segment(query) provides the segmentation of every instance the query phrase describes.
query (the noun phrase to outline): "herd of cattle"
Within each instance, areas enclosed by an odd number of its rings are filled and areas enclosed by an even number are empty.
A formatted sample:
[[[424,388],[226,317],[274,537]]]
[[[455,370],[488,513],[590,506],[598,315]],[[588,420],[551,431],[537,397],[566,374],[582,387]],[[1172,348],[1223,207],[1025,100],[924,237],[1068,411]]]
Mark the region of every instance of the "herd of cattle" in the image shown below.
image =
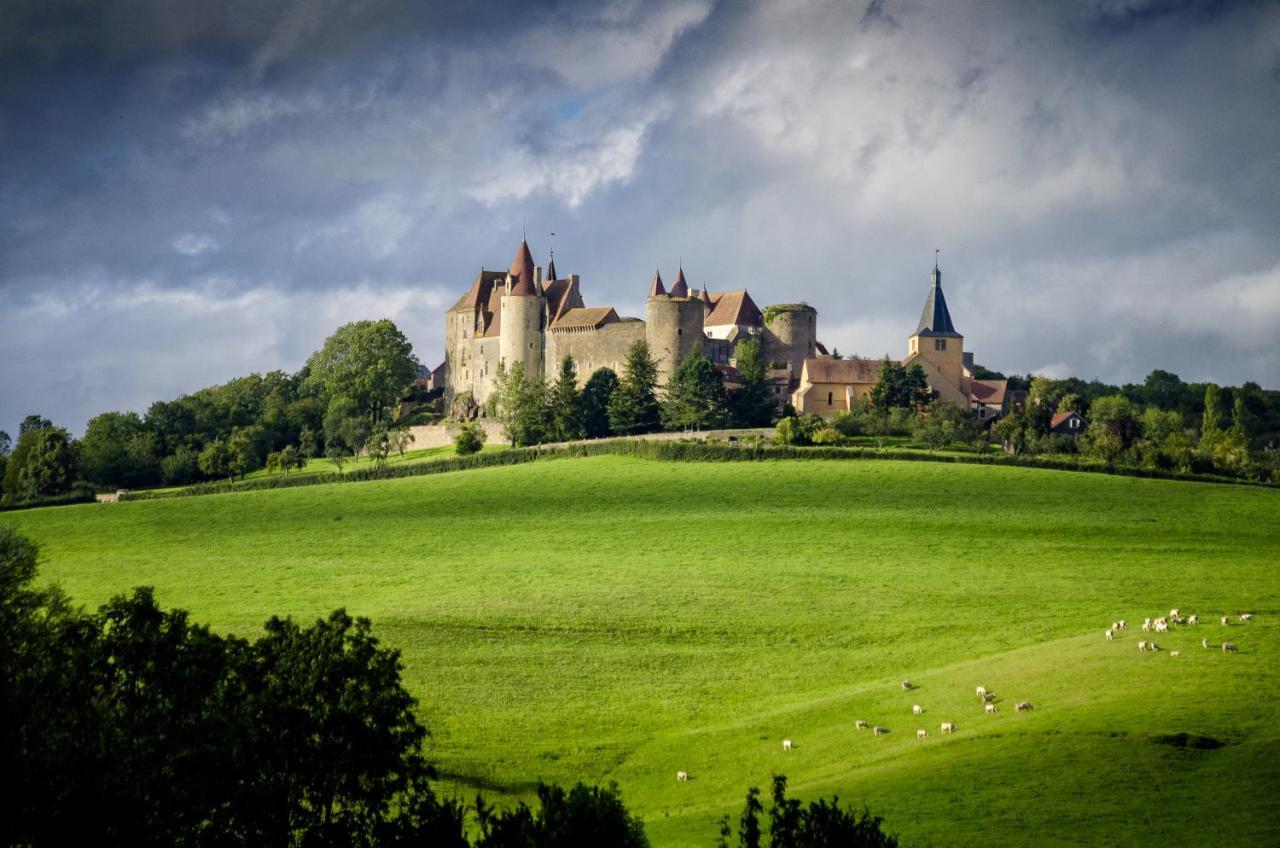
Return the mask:
[[[1144,632],[1167,633],[1173,626],[1193,626],[1199,624],[1199,617],[1195,614],[1183,616],[1178,609],[1171,609],[1167,617],[1145,618],[1140,629]],[[984,706],[985,713],[992,714],[998,711],[996,695],[982,686],[976,686],[975,694]],[[855,720],[855,729],[860,730],[870,729],[875,736],[885,735],[890,731],[881,725],[870,725],[866,720]],[[1115,620],[1105,632],[1106,640],[1115,640],[1116,634],[1128,628],[1126,620]],[[1162,650],[1153,640],[1142,640],[1137,644],[1140,652],[1158,652]],[[955,733],[957,727],[955,722],[945,721],[940,723],[940,733],[945,734]],[[1033,707],[1030,701],[1019,701],[1015,703],[1015,712],[1031,711]],[[1220,646],[1224,653],[1238,653],[1237,647],[1233,642],[1223,641]],[[1237,615],[1237,622],[1246,623],[1253,619],[1253,613],[1244,612]],[[791,738],[782,739],[782,751],[792,751],[795,746]],[[921,728],[916,731],[917,739],[928,739],[930,735],[927,729]],[[910,691],[915,688],[910,680],[905,680],[900,683],[902,691]],[[925,710],[920,704],[913,704],[912,715],[922,716]],[[1223,615],[1220,619],[1221,627],[1231,626],[1230,616]],[[678,771],[677,780],[683,782],[689,779],[687,771]],[[1181,651],[1174,650],[1169,652],[1170,657],[1181,657]],[[1202,648],[1208,649],[1210,645],[1207,639],[1201,639]]]

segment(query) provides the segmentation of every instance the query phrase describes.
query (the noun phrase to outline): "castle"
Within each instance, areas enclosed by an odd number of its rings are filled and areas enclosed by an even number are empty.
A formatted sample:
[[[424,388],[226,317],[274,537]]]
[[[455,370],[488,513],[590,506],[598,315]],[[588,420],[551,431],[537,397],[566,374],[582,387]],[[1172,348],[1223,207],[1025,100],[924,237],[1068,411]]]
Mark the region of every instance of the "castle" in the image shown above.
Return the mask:
[[[786,401],[808,358],[827,354],[816,338],[817,310],[804,304],[773,305],[762,312],[746,290],[715,292],[690,287],[681,266],[669,290],[657,272],[649,288],[644,319],[620,316],[613,307],[586,307],[576,273],[558,277],[553,255],[544,269],[536,265],[527,242],[522,240],[508,271],[481,270],[466,293],[446,312],[445,361],[432,375],[432,383],[444,387],[446,402],[456,415],[466,417],[482,409],[493,392],[499,364],[523,363],[525,373],[553,380],[563,358],[572,355],[582,384],[598,369],[609,368],[621,376],[629,347],[636,341],[645,340],[657,365],[659,386],[665,384],[681,361],[695,350],[702,350],[732,381],[736,342],[751,335],[761,338],[763,359],[769,366],[769,380],[780,403]]]
[[[790,402],[798,412],[828,415],[852,408],[872,392],[883,360],[832,358],[817,338],[817,310],[803,303],[771,306],[762,311],[745,290],[714,292],[690,287],[681,266],[669,290],[656,271],[648,293],[644,319],[620,316],[613,307],[586,307],[578,275],[557,276],[553,254],[544,269],[536,265],[527,242],[522,240],[508,271],[481,270],[466,293],[446,312],[445,361],[431,373],[431,385],[444,387],[445,400],[455,418],[481,414],[495,387],[499,367],[522,363],[525,373],[553,381],[563,358],[571,355],[577,366],[580,385],[601,367],[622,374],[628,350],[636,341],[645,340],[657,365],[659,386],[665,385],[683,358],[699,349],[717,365],[730,385],[736,380],[735,348],[740,339],[759,337],[769,385],[778,406]],[[935,262],[929,293],[916,331],[908,339],[908,351],[902,365],[920,364],[929,385],[942,400],[970,409],[978,418],[989,421],[1007,412],[1006,382],[974,379],[973,353],[964,352],[964,338],[955,329],[941,287],[942,274]]]

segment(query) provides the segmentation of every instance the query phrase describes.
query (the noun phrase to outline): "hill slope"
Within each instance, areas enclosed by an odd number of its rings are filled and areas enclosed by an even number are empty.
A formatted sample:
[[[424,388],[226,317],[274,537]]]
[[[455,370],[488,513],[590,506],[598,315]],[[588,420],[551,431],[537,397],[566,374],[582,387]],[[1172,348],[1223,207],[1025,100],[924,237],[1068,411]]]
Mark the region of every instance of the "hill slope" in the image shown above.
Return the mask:
[[[373,618],[383,639],[404,649],[407,678],[432,733],[428,753],[462,795],[477,788],[523,794],[537,781],[616,780],[658,845],[711,844],[719,815],[736,812],[745,787],[784,771],[801,796],[832,792],[872,807],[910,844],[1045,844],[1047,828],[1079,844],[1124,844],[1156,837],[1178,844],[1274,844],[1280,831],[1280,636],[1276,538],[1280,538],[1280,492],[1023,469],[884,462],[665,463],[601,456],[385,482],[33,511],[4,518],[44,544],[43,574],[88,604],[142,583],[156,586],[161,599],[221,628],[247,632],[275,612],[311,618],[339,605]],[[1173,605],[1209,621],[1159,638],[1165,653],[1138,654],[1138,622]],[[1216,617],[1248,609],[1258,618],[1225,631],[1242,649],[1237,657],[1198,647],[1225,637]],[[972,690],[981,683],[1003,697],[996,715],[985,715]],[[1116,617],[1132,622],[1122,640],[1105,642],[1101,632]],[[1226,743],[1216,748],[1181,747],[1180,732]],[[884,738],[853,730],[856,717],[890,728]],[[938,735],[943,719],[959,723],[955,736]],[[1014,713],[1015,700],[1034,701],[1034,712]],[[689,784],[675,783],[677,768],[691,772]]]

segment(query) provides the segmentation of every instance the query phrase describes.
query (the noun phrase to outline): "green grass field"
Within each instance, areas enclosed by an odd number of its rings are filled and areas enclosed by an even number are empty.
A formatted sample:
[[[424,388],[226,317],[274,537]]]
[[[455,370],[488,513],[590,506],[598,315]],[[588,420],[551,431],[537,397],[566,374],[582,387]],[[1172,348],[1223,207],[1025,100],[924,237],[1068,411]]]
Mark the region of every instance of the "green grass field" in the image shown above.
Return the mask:
[[[656,845],[711,845],[720,815],[737,815],[745,788],[784,772],[801,798],[833,793],[882,814],[907,845],[1056,844],[1276,845],[1280,831],[1280,491],[1026,469],[889,461],[670,463],[606,456],[367,483],[29,511],[0,517],[43,544],[42,574],[88,605],[140,584],[156,585],[160,599],[224,630],[248,633],[274,612],[311,619],[339,605],[372,618],[384,640],[401,648],[446,792],[527,795],[536,781],[617,781]],[[1139,654],[1139,623],[1174,606],[1206,622],[1157,637],[1163,653]],[[986,715],[973,691],[980,683],[999,694],[999,713]],[[1216,749],[1170,744],[1180,732],[1224,742]],[[1105,642],[1102,631],[1117,617],[1132,625],[1117,641]],[[1238,656],[1200,648],[1202,638],[1239,644]],[[1223,629],[1217,617],[1246,610],[1257,619]],[[854,730],[855,718],[886,726],[884,738]],[[940,737],[940,721],[957,721],[958,733]],[[1014,713],[1019,699],[1035,703],[1031,713]]]

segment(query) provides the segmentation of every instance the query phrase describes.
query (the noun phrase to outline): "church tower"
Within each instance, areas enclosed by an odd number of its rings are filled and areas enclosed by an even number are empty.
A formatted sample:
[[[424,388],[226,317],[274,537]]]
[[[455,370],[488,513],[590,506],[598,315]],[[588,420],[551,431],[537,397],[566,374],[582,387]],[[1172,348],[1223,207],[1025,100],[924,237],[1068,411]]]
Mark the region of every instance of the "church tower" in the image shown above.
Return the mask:
[[[919,357],[937,367],[947,381],[967,396],[969,379],[964,366],[963,337],[954,327],[941,286],[942,274],[935,260],[935,268],[931,277],[931,285],[917,329],[909,338],[907,362]]]

